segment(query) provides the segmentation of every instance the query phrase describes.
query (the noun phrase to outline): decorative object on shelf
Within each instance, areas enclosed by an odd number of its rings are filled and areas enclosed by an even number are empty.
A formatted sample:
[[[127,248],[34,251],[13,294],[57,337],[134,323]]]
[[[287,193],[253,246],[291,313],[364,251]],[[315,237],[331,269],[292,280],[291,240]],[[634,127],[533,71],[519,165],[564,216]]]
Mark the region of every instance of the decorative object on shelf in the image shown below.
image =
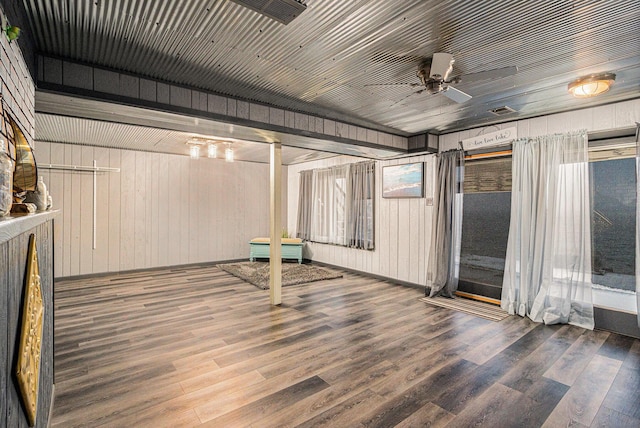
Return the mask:
[[[31,146],[25,136],[16,122],[9,116],[9,122],[12,129],[15,145],[15,169],[13,177],[13,191],[15,197],[16,193],[22,199],[26,191],[35,191],[37,183],[37,167]]]
[[[15,166],[15,144],[13,138],[13,129],[9,123],[9,119],[2,102],[2,97],[0,94],[0,217],[10,214],[13,198],[13,177]]]
[[[37,210],[37,206],[33,203],[18,202],[14,202],[11,207],[11,211],[9,211],[13,214],[28,214],[35,213]]]
[[[568,90],[570,94],[577,98],[585,98],[597,96],[608,91],[615,81],[616,75],[613,73],[602,73],[600,74],[594,74],[576,79],[568,84]]]
[[[8,153],[8,142],[4,136],[0,134],[0,217],[7,215],[10,212],[13,200],[12,189],[14,163]]]
[[[424,191],[424,164],[421,162],[408,164],[383,167],[382,171],[383,179],[383,198],[422,198]]]
[[[15,40],[20,36],[21,29],[19,27],[10,25],[7,18],[4,14],[0,12],[1,16],[1,23],[2,31],[5,35],[10,43]]]
[[[27,258],[27,273],[25,279],[25,288],[20,341],[16,369],[16,376],[30,427],[34,426],[37,418],[37,410],[43,325],[44,308],[39,271],[35,235],[31,234]]]
[[[42,211],[46,210],[49,204],[49,196],[46,185],[42,176],[40,176],[38,182],[36,186],[36,191],[28,191],[25,197],[25,202],[32,203],[36,205],[37,211]]]

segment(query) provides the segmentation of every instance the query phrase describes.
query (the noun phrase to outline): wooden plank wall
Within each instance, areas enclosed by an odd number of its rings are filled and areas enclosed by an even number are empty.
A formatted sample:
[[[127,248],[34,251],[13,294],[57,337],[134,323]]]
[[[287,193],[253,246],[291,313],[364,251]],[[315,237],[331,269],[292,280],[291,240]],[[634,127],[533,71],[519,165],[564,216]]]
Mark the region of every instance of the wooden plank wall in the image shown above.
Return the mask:
[[[61,209],[62,213],[55,225],[55,277],[61,277],[244,258],[248,258],[248,242],[251,238],[269,233],[268,218],[269,214],[268,165],[242,162],[227,163],[222,160],[202,158],[195,161],[183,156],[38,141],[35,155],[40,164],[92,165],[95,158],[98,166],[120,168],[120,173],[97,173],[97,248],[93,250],[93,173],[86,173],[39,169],[52,195],[55,209]],[[286,224],[286,209],[282,222]]]
[[[499,129],[517,126],[518,137],[532,137],[583,129],[590,131],[596,131],[630,127],[635,127],[635,123],[640,121],[640,99],[578,110],[505,123],[491,127],[486,127],[486,132],[491,132]],[[473,137],[483,133],[483,128],[477,128],[443,135],[440,139],[440,151],[454,149],[462,139]]]
[[[19,344],[27,256],[30,233],[36,234],[36,240],[43,298],[44,311],[38,405],[36,427],[46,427],[52,401],[53,389],[53,276],[52,268],[53,246],[51,239],[53,232],[52,221],[49,221],[0,245],[0,285],[2,286],[0,296],[0,344],[0,362],[2,369],[0,375],[0,426],[20,428],[29,426],[21,404],[22,403],[14,376],[17,353],[16,348]]]
[[[431,236],[432,207],[426,205],[426,199],[382,199],[381,194],[381,174],[383,166],[425,161],[426,195],[431,197],[434,180],[434,156],[428,155],[389,161],[377,161],[375,227],[375,251],[356,250],[338,246],[313,243],[309,245],[313,259],[334,265],[421,285],[426,283],[426,264]],[[583,129],[590,131],[603,130],[635,126],[635,122],[640,122],[640,99],[620,103],[506,123],[493,127],[487,127],[486,132],[508,127],[517,126],[519,137],[546,135],[552,133]],[[295,233],[298,201],[299,171],[358,161],[361,159],[342,156],[325,160],[305,163],[289,167],[288,229]],[[481,134],[482,128],[440,135],[440,151],[457,149],[459,140]]]

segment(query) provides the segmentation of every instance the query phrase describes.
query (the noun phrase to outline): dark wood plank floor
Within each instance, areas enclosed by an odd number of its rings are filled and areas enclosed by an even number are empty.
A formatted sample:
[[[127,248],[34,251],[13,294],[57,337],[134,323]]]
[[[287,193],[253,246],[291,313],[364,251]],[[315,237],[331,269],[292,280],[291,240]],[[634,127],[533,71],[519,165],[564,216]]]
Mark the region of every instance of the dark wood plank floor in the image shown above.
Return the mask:
[[[52,423],[53,427],[98,426],[121,427],[252,427],[315,426],[352,427],[485,426],[490,427],[587,426],[640,427],[640,344],[638,340],[601,331],[588,331],[572,326],[545,326],[514,316],[497,323],[419,302],[421,291],[345,272],[345,278],[283,288],[283,306],[270,307],[268,293],[208,265],[61,282],[56,283],[56,393]]]

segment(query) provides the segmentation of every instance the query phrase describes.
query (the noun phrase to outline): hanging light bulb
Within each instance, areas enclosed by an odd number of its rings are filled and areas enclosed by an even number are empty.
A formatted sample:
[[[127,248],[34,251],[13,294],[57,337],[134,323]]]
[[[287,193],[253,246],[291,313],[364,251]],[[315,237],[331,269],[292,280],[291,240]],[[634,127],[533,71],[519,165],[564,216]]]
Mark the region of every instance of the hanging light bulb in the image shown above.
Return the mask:
[[[207,151],[208,158],[216,158],[217,156],[217,145],[213,144],[209,144],[208,147],[208,153]]]
[[[195,144],[191,144],[189,150],[190,158],[193,159],[198,159],[200,154],[200,146]]]
[[[233,150],[230,146],[230,144],[228,144],[226,149],[225,150],[225,161],[228,162],[233,162],[234,160],[234,154]]]

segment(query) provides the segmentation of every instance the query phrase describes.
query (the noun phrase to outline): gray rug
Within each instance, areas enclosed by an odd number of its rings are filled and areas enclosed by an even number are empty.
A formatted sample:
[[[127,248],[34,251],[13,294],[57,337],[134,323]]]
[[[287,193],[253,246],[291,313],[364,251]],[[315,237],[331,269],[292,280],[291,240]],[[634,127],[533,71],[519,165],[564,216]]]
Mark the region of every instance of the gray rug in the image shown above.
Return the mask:
[[[326,268],[307,264],[287,263],[282,263],[282,286],[288,286],[329,279],[342,278],[342,274],[330,270]],[[216,266],[221,269],[264,290],[269,289],[269,285],[270,267],[268,262],[240,262],[236,263],[220,264]]]

